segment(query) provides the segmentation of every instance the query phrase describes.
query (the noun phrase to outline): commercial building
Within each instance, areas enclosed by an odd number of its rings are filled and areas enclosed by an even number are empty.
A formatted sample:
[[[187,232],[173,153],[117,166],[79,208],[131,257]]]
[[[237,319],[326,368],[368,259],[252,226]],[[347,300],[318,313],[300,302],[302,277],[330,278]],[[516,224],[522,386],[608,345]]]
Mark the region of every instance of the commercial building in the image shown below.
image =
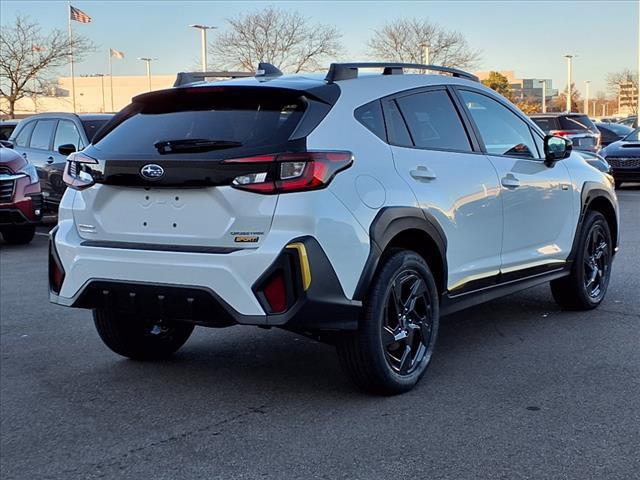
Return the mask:
[[[548,103],[552,98],[558,95],[558,90],[553,88],[552,79],[536,79],[532,78],[522,79],[516,77],[514,71],[499,71],[500,74],[507,78],[511,88],[513,99],[522,101],[526,99],[541,103],[544,89],[543,84],[546,84],[546,97]],[[488,71],[475,72],[481,81],[487,79],[492,72]]]
[[[638,101],[638,84],[630,81],[620,84],[619,91],[619,103],[618,114],[623,115],[628,115],[637,113]]]
[[[113,80],[108,76],[95,75],[75,77],[76,113],[117,112],[131,102],[131,98],[139,94],[149,91],[149,83],[147,75],[137,76],[113,76]],[[15,111],[17,118],[40,112],[73,112],[73,103],[71,93],[71,77],[60,77],[57,82],[46,95],[24,98],[17,102]],[[156,90],[171,87],[176,79],[176,75],[152,75],[151,80],[151,90]],[[0,106],[5,110],[4,106],[0,102]]]

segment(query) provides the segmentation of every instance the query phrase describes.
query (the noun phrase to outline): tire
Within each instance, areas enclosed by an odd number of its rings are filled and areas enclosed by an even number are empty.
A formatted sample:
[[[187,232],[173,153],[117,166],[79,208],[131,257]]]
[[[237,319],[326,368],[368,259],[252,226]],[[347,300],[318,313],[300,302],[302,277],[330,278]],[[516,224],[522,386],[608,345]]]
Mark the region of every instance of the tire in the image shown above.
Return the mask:
[[[2,231],[2,236],[5,242],[11,244],[18,245],[22,245],[30,243],[33,239],[35,235],[35,226],[31,225],[14,227]]]
[[[359,388],[372,393],[388,395],[403,393],[412,389],[427,369],[435,347],[439,323],[439,310],[438,295],[434,278],[425,260],[414,251],[394,249],[383,261],[372,283],[363,307],[363,312],[358,331],[343,336],[337,343],[338,354],[342,366],[353,383]],[[409,306],[405,310],[397,305]]]
[[[134,316],[117,312],[106,308],[94,309],[94,321],[97,331],[105,345],[118,354],[136,360],[157,360],[167,358],[177,351],[187,340],[194,329],[194,325],[176,322],[170,323],[160,323],[152,321],[143,320]]]
[[[560,307],[566,310],[589,310],[598,307],[605,297],[610,279],[613,254],[613,247],[612,238],[609,226],[604,216],[596,211],[591,211],[587,214],[581,231],[576,254],[569,277],[551,281],[551,289],[553,297]]]

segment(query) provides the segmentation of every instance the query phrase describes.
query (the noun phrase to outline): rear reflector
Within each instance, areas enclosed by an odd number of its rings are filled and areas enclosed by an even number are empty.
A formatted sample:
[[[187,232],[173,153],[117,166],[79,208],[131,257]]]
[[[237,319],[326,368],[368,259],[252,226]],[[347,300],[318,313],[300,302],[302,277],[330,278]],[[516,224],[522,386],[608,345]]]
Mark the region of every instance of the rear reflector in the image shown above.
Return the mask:
[[[295,192],[319,189],[326,187],[337,173],[349,167],[353,161],[353,156],[351,152],[343,151],[313,151],[315,152],[287,153],[230,159],[224,161],[225,164],[242,164],[264,165],[263,170],[249,174],[237,176],[232,183],[232,187],[257,193],[269,194]]]
[[[269,279],[265,284],[263,292],[265,297],[271,308],[272,313],[281,313],[285,311],[287,307],[287,298],[284,277],[282,270],[277,270]]]
[[[59,294],[65,277],[65,273],[57,254],[52,238],[49,243],[49,263],[48,268],[49,272],[49,286],[51,291],[56,294]]]

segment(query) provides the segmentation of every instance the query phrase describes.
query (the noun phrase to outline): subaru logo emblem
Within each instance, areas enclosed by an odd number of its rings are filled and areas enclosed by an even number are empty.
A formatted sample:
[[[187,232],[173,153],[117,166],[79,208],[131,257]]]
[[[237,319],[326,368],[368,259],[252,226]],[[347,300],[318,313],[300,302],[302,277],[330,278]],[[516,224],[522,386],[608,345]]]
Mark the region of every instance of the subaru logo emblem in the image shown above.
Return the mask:
[[[141,168],[140,172],[141,176],[147,179],[152,180],[156,180],[164,175],[164,169],[160,165],[154,164],[147,164]]]

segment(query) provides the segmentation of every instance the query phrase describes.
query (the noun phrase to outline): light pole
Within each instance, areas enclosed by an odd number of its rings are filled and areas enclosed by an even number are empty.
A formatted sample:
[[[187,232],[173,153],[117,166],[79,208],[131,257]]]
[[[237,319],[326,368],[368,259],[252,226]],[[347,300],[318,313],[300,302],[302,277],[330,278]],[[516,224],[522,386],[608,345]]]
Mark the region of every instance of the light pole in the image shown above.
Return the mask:
[[[546,113],[546,98],[547,94],[546,89],[546,79],[543,79],[542,84],[542,113]]]
[[[590,90],[590,86],[591,80],[587,80],[583,83],[585,83],[585,94],[584,107],[584,111],[588,117],[589,114],[589,104]]]
[[[426,43],[422,43],[419,45],[421,49],[421,59],[423,64],[428,65],[430,61],[430,52],[429,45]]]
[[[104,74],[96,74],[94,75],[101,78],[101,84],[102,104],[102,113],[104,113],[106,108],[105,96],[104,79]]]
[[[566,101],[566,109],[569,114],[572,109],[572,104],[571,100],[572,92],[572,59],[578,55],[565,54],[565,58],[567,58],[567,75],[568,81]]]
[[[143,57],[138,57],[138,60],[144,61],[146,64],[146,68],[148,83],[148,90],[151,91],[151,70],[150,65],[152,61],[157,60],[157,58]]]
[[[198,24],[190,24],[189,26],[201,30],[201,55],[202,71],[205,72],[207,71],[207,30],[211,29],[215,29],[218,27]]]

